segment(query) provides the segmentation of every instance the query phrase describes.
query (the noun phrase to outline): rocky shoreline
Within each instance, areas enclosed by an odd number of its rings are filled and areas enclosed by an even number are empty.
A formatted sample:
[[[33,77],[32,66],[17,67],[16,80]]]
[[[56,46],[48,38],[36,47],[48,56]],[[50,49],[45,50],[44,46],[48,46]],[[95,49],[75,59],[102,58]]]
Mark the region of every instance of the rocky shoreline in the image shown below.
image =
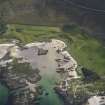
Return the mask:
[[[17,74],[11,71],[13,70],[9,69],[11,67],[6,68],[8,67],[0,67],[0,74],[3,74],[0,77],[1,83],[5,85],[9,88],[9,96],[10,94],[9,99],[11,96],[12,100],[12,105],[33,105],[32,102],[33,104],[36,96],[37,96],[38,92],[38,86],[36,86],[36,82],[40,80],[41,79],[39,74],[38,73],[37,71],[36,74],[34,70],[33,72],[34,74],[27,75],[25,74]],[[33,83],[34,81],[34,85]]]
[[[0,64],[0,79],[3,84],[5,83],[5,85],[9,88],[10,92],[10,95],[9,100],[13,99],[12,100],[12,105],[33,105],[35,102],[35,96],[36,98],[38,94],[40,94],[40,91],[38,86],[36,85],[37,83],[41,78],[39,74],[40,69],[39,71],[37,68],[34,71],[30,66],[29,61],[23,58],[22,59],[20,48],[16,45],[13,43],[14,44],[9,43],[11,44],[1,44],[0,47],[4,48],[3,49],[3,50],[0,55],[1,55]],[[52,43],[51,41],[50,44],[43,42],[44,43],[40,42],[27,44],[24,48],[26,49],[31,48],[37,46],[39,50],[38,51],[38,56],[43,55],[46,55],[48,51],[48,47],[50,47],[50,46],[56,49],[57,52],[58,50],[61,52],[59,52],[62,57],[64,57],[65,60],[67,60],[66,64],[67,63],[68,63],[67,65],[64,63],[65,67],[63,67],[63,64],[61,68],[64,68],[66,70],[71,67],[68,67],[69,64],[72,67],[73,64],[74,66],[73,70],[71,72],[74,72],[75,69],[77,65],[73,58],[69,55],[66,55],[69,53],[63,50],[65,49],[63,48],[67,47],[65,43],[59,40],[52,39]],[[28,69],[30,70],[26,71],[27,73],[21,71],[24,71],[19,69]],[[68,73],[70,76],[70,72],[69,70],[68,69]],[[58,66],[59,71],[60,70],[60,66]],[[75,63],[75,64],[72,63],[73,60]],[[18,68],[18,67],[22,67],[23,68]],[[6,59],[6,60],[4,59],[5,57]],[[70,62],[67,62],[69,61],[70,59]],[[66,62],[65,61],[61,61],[64,62]],[[76,77],[71,77],[74,78]],[[40,52],[40,55],[39,54]],[[39,90],[39,93],[38,92]]]
[[[87,105],[88,101],[93,97],[100,97],[96,99],[100,99],[99,98],[103,96],[104,97],[105,95],[103,90],[100,91],[96,88],[93,89],[96,91],[89,90],[89,86],[88,88],[89,84],[90,86],[90,88],[95,87],[91,85],[90,84],[91,84],[91,80],[97,80],[95,81],[100,80],[101,82],[101,78],[98,75],[98,74],[92,71],[87,69],[83,70],[86,72],[91,71],[89,74],[89,76],[88,73],[87,73],[88,76],[85,76],[87,74],[85,73],[85,75],[84,74],[82,70],[85,68],[83,67],[81,68],[81,72],[83,76],[82,76],[77,73],[78,71],[78,65],[76,61],[67,51],[63,50],[57,50],[57,52],[61,54],[64,57],[60,59],[56,59],[58,65],[57,72],[59,73],[63,73],[65,76],[61,82],[57,84],[55,88],[54,89],[56,93],[60,96],[60,98],[64,100],[65,105]],[[83,77],[86,79],[88,77],[87,83],[84,83],[87,81],[84,81]],[[102,102],[103,103],[105,103],[105,97]],[[89,104],[89,105],[93,105],[91,101]],[[96,101],[98,100],[94,100]],[[99,105],[98,103],[97,105]]]
[[[0,53],[0,80],[2,84],[9,88],[10,92],[9,93],[8,105],[37,105],[36,101],[37,97],[42,91],[40,85],[38,85],[38,81],[41,81],[40,70],[45,72],[44,75],[48,72],[53,72],[51,71],[44,71],[48,69],[49,70],[50,66],[57,71],[54,72],[62,76],[60,81],[55,84],[54,90],[65,103],[65,105],[81,105],[86,102],[89,98],[96,95],[98,93],[88,90],[87,86],[91,84],[85,84],[81,77],[78,73],[77,71],[78,65],[76,61],[69,53],[66,49],[67,45],[62,41],[54,39],[53,39],[49,42],[40,42],[30,43],[24,46],[20,47],[15,43],[3,44],[0,45],[0,49],[4,48],[3,49]],[[45,60],[49,60],[47,61],[45,63]],[[47,65],[49,64],[47,63],[53,63],[51,64]],[[53,68],[52,65],[56,67]],[[53,59],[51,58],[53,55]]]
[[[8,87],[9,91],[9,95],[7,103],[7,105],[33,105],[35,103],[35,99],[37,95],[38,95],[40,90],[39,91],[39,86],[35,84],[37,84],[37,83],[41,78],[39,74],[40,71],[36,68],[35,70],[32,69],[29,63],[23,62],[24,63],[19,63],[17,58],[13,58],[13,56],[15,56],[17,57],[15,50],[17,50],[17,46],[16,48],[14,44],[2,44],[1,43],[0,48],[2,47],[3,49],[0,53],[0,80],[1,84],[7,87]],[[15,71],[15,69],[20,69],[20,71],[22,71],[22,69],[27,71],[29,70],[29,72],[19,72]],[[14,50],[14,54],[13,52],[10,54],[10,50],[12,51]],[[20,67],[22,68],[17,68]],[[9,55],[13,55],[11,56]]]

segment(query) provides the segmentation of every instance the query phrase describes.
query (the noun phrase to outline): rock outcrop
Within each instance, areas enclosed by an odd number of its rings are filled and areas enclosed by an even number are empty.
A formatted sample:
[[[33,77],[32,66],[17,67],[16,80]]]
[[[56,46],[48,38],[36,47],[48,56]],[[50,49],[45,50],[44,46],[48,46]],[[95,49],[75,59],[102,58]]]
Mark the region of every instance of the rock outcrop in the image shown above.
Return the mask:
[[[19,74],[13,71],[15,70],[13,70],[14,68],[11,64],[7,63],[8,64],[4,67],[3,68],[0,64],[0,79],[1,83],[8,87],[9,89],[9,99],[7,103],[8,103],[7,105],[11,104],[12,105],[35,105],[35,99],[38,94],[39,94],[38,91],[38,85],[37,87],[36,82],[40,80],[41,79],[39,75],[39,71],[38,69],[30,71],[30,74],[24,73]],[[23,67],[22,69],[27,69],[24,66],[26,64],[23,64]]]

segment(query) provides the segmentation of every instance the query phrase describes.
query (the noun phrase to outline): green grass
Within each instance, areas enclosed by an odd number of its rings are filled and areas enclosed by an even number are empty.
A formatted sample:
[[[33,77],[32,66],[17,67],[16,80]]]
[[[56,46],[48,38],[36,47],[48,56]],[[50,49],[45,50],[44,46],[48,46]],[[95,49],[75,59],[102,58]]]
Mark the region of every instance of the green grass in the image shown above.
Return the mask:
[[[93,38],[88,38],[90,37],[86,38],[81,35],[79,35],[75,37],[74,35],[72,38],[73,42],[68,49],[72,54],[78,62],[79,64],[93,70],[95,70],[98,74],[102,75],[104,74],[105,76],[105,64],[104,66],[105,62],[105,49],[100,42]]]
[[[93,83],[89,86],[86,86],[87,90],[88,90],[95,93],[97,91],[101,92],[105,91],[105,81],[101,80],[96,80],[98,81],[92,82]]]
[[[8,31],[2,36],[0,36],[0,42],[2,43],[8,40],[9,39],[17,39],[21,41],[19,42],[25,43],[23,44],[35,41],[43,41],[48,40],[54,38],[62,40],[68,45],[68,50],[76,60],[77,60],[78,64],[83,65],[83,66],[93,70],[97,72],[97,73],[101,75],[105,75],[105,48],[101,43],[101,42],[94,38],[88,36],[88,34],[83,32],[79,28],[75,30],[74,28],[73,31],[68,32],[64,32],[58,27],[39,26],[19,25],[11,24],[13,25],[8,25]]]
[[[45,27],[41,26],[32,26],[18,25],[10,25],[8,26],[9,28],[6,34],[4,35],[6,39],[12,39],[10,38],[14,39],[15,38],[19,40],[23,43],[27,43],[38,40],[42,41],[43,40],[49,39],[50,37],[54,37],[55,36],[60,32],[59,28],[54,27],[50,27],[44,26]]]

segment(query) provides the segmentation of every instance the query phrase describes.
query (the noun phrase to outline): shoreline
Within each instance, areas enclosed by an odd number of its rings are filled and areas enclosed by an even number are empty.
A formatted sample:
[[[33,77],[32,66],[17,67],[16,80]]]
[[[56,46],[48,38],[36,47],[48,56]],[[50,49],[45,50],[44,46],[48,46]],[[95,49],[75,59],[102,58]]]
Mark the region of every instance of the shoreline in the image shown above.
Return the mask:
[[[64,42],[60,40],[52,39],[51,42],[44,42],[40,43],[42,42],[29,43],[24,46],[24,47],[28,49],[28,48],[32,47],[36,47],[41,48],[48,50],[48,45],[50,48],[50,46],[55,49],[57,50],[55,51],[59,51],[58,54],[59,54],[63,57],[60,59],[61,58],[56,58],[62,60],[57,62],[56,60],[58,66],[57,69],[59,70],[64,69],[64,72],[65,70],[68,74],[68,78],[67,76],[66,80],[75,79],[79,78],[76,71],[77,65],[78,67],[77,63],[74,58],[70,55],[68,51],[64,50],[67,46]],[[22,53],[19,51],[21,51],[18,46],[12,43],[8,44],[0,44],[0,47],[4,47],[5,49],[0,53],[1,57],[1,59],[9,52],[10,52],[10,56],[15,58],[19,58],[23,57],[19,54]],[[2,65],[3,63],[2,62],[4,62],[5,65],[6,64],[10,62],[12,62],[12,60],[7,60],[9,61],[4,61],[6,62],[2,61],[1,64]],[[24,59],[23,62],[27,62],[29,61]],[[50,45],[47,44],[49,43]],[[63,61],[63,65],[62,63]]]
[[[9,63],[14,62],[11,60],[14,58],[18,59],[23,58],[19,61],[17,62],[20,63],[24,63],[26,62],[31,63],[30,60],[31,59],[25,59],[25,56],[23,56],[25,50],[27,52],[28,49],[36,47],[39,49],[44,49],[41,51],[42,55],[40,55],[39,58],[42,56],[43,59],[43,52],[42,54],[42,52],[45,50],[48,50],[48,53],[53,54],[57,53],[55,54],[59,55],[58,58],[59,58],[59,56],[62,58],[62,61],[65,62],[63,66],[60,67],[63,67],[66,71],[67,73],[68,71],[68,77],[70,74],[70,72],[77,72],[75,71],[70,71],[66,69],[70,68],[69,66],[71,65],[72,68],[73,64],[75,66],[71,69],[76,69],[77,64],[76,63],[76,62],[71,56],[67,51],[64,51],[64,50],[67,46],[63,41],[55,39],[52,39],[51,42],[44,42],[40,43],[42,42],[29,43],[24,46],[22,46],[26,48],[22,50],[21,49],[20,47],[16,45],[11,43],[12,44],[2,44],[2,48],[4,46],[6,46],[7,49],[3,50],[8,52],[7,53],[9,52],[10,55],[8,55],[12,57],[13,58],[10,60],[3,60],[3,57],[7,54],[2,55],[1,65],[3,65],[4,62],[4,67],[6,67],[6,64]],[[36,92],[36,89],[35,91],[36,84],[34,84],[26,80],[26,84],[28,85],[30,91]],[[54,60],[54,61],[52,61],[51,59],[52,55],[49,56],[48,57],[49,61],[53,63],[54,62],[55,62],[54,64],[54,66],[56,62],[58,67],[58,62]],[[44,69],[43,66],[44,68],[44,61],[42,62],[42,66],[41,68]],[[64,58],[66,61],[65,57],[68,58],[69,58],[67,62],[64,61]],[[72,73],[73,76],[76,73]],[[54,58],[53,59],[57,58],[55,57],[54,56],[54,55],[53,56]],[[59,50],[60,52],[58,53],[57,51]],[[55,71],[58,75],[60,73],[58,73]],[[33,97],[34,97],[32,93],[31,95]],[[21,54],[22,52],[23,50],[23,54]],[[47,55],[44,54],[46,56],[47,58]],[[54,53],[53,50],[54,50],[55,51]],[[66,55],[67,53],[69,54],[67,55]],[[76,77],[77,78],[75,75],[74,78]],[[51,48],[52,50],[50,50]],[[26,56],[28,56],[27,54]],[[47,69],[46,67],[45,70],[46,69]],[[44,70],[43,72],[45,72]],[[51,72],[50,70],[49,72]],[[51,75],[53,75],[52,73]],[[10,46],[12,47],[9,47]],[[7,50],[8,49],[10,50]],[[63,88],[62,89],[63,91]]]

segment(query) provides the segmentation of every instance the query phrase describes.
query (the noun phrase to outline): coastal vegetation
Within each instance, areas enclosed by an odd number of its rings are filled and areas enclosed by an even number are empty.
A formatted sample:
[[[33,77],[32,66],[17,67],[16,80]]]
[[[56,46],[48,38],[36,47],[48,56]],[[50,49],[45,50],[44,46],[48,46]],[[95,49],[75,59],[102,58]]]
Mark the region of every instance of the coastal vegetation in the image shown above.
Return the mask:
[[[6,24],[0,16],[0,35],[1,35],[6,32],[7,28]]]
[[[89,36],[88,33],[85,32],[77,26],[73,25],[69,27],[66,26],[66,28],[70,28],[73,30],[69,31],[66,31],[71,29],[64,29],[57,27],[39,26],[31,26],[14,24],[10,24],[9,26],[8,24],[8,29],[6,33],[3,34],[3,36],[0,36],[0,43],[7,42],[7,41],[11,41],[11,39],[16,39],[20,41],[20,43],[24,44],[35,41],[48,41],[53,38],[59,39],[64,41],[68,46],[67,50],[68,50],[77,61],[79,65],[83,65],[82,66],[92,70],[102,76],[105,74],[105,65],[104,67],[105,61],[105,48],[102,42],[94,38]]]
[[[73,98],[77,97],[81,102],[80,98],[81,100],[83,97],[87,99],[89,95],[94,94],[103,93],[104,91],[105,85],[105,81],[103,80],[105,73],[105,69],[104,71],[105,65],[104,67],[105,61],[105,51],[104,44],[99,40],[95,38],[89,36],[87,32],[86,32],[82,29],[76,25],[72,24],[73,25],[67,25],[62,27],[58,27],[40,26],[34,26],[14,24],[7,24],[8,30],[0,36],[0,43],[4,43],[11,42],[11,41],[16,42],[18,39],[18,46],[22,46],[19,48],[23,48],[23,45],[25,45],[28,43],[34,42],[37,41],[49,41],[52,39],[57,39],[61,40],[66,43],[68,47],[65,49],[70,52],[70,53],[73,57],[78,63],[78,67],[77,70],[79,74],[80,72],[82,78],[76,80],[70,81],[68,90],[68,94],[72,96],[72,98]],[[12,67],[13,68],[11,70],[15,73],[20,75],[22,74],[28,75],[26,76],[33,74],[34,71],[33,70],[29,63],[18,63],[18,62],[15,58],[11,65]],[[50,80],[49,79],[45,81],[45,82]],[[76,102],[77,103],[78,99]]]
[[[30,75],[34,73],[33,69],[32,68],[29,63],[18,63],[17,59],[14,59],[13,63],[11,64],[12,68],[12,71],[17,74],[26,74]],[[38,73],[38,70],[37,71]]]

